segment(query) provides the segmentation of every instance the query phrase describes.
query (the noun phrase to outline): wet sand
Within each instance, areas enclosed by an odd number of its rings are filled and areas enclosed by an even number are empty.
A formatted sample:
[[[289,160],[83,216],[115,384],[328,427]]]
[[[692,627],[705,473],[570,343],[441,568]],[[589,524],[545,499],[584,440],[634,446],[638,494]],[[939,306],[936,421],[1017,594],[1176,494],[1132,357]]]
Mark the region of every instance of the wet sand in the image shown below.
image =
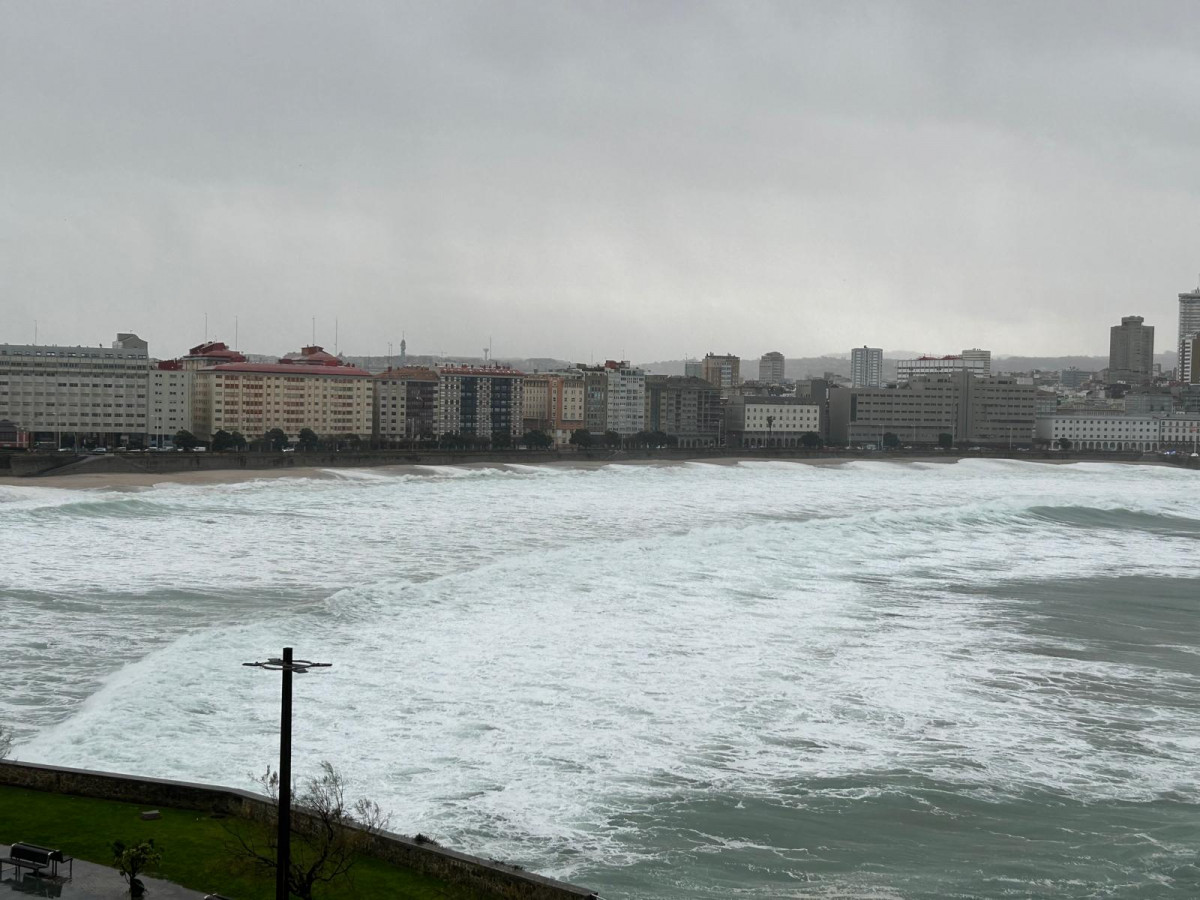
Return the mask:
[[[143,488],[166,484],[203,485],[237,484],[251,481],[283,478],[300,479],[335,479],[340,477],[338,467],[295,467],[275,469],[221,469],[164,473],[115,473],[109,472],[0,478],[0,486],[18,486],[74,490]],[[588,470],[612,465],[653,466],[705,465],[730,466],[748,462],[779,462],[811,466],[839,466],[858,461],[883,462],[894,464],[953,464],[964,458],[996,459],[991,457],[947,455],[929,456],[900,455],[802,458],[783,458],[750,454],[683,460],[667,460],[647,458],[538,461],[526,463],[519,461],[476,461],[452,464],[418,465],[414,464],[346,467],[346,471],[367,470],[380,474],[403,475],[430,475],[434,469],[450,466],[475,469],[502,468],[508,465],[566,467]],[[1039,458],[1017,459],[1013,461],[1053,465],[1093,462],[1106,462],[1133,465],[1171,465],[1163,460],[1106,460],[1090,458]]]

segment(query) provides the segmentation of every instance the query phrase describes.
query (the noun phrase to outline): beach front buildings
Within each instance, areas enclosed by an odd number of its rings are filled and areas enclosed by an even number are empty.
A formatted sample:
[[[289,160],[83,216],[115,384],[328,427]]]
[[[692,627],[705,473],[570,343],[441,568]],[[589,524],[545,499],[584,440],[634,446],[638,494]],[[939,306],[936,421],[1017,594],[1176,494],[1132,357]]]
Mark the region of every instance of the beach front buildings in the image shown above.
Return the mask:
[[[703,378],[683,376],[647,376],[645,380],[645,407],[644,426],[646,431],[662,433],[673,439],[676,447],[683,448],[717,447],[720,443],[723,416],[719,390]]]
[[[149,405],[148,392],[150,365],[147,343],[134,334],[122,333],[107,347],[0,344],[0,419],[7,419],[29,435],[31,443],[76,446],[84,443],[114,447],[143,440],[147,430]]]
[[[372,432],[379,446],[386,448],[400,445],[409,446],[434,439],[439,376],[436,371],[428,367],[405,366],[397,368],[390,368],[374,377],[374,389],[372,413]]]
[[[523,372],[500,366],[445,366],[437,369],[438,383],[434,421],[434,429],[437,436],[456,435],[499,443],[515,443],[523,432]]]
[[[207,441],[218,431],[239,432],[252,441],[277,428],[293,438],[305,427],[322,436],[352,435],[365,439],[372,435],[373,379],[367,371],[346,364],[318,346],[309,346],[274,363],[224,362],[195,369],[193,373],[192,412],[195,436]]]

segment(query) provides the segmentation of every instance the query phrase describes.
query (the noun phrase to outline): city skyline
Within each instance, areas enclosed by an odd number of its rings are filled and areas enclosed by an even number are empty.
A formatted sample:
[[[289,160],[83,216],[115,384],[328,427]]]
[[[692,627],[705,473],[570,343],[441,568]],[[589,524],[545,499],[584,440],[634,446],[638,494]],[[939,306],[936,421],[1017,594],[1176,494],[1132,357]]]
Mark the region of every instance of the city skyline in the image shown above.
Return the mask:
[[[842,353],[866,343],[940,352],[985,345],[996,354],[1103,354],[1103,333],[1092,326],[1133,314],[1166,328],[1199,269],[1191,107],[1200,69],[1187,40],[1194,11],[1188,3],[965,6],[937,3],[803,5],[391,5],[357,2],[330,9],[217,2],[200,6],[133,2],[63,14],[43,4],[11,4],[0,40],[0,86],[8,127],[0,145],[7,205],[0,219],[0,260],[7,274],[0,332],[15,341],[55,343],[83,344],[117,326],[174,349],[214,336],[271,354],[310,342],[314,315],[319,344],[379,357],[406,335],[415,354],[474,355],[490,343],[497,356],[654,359],[733,351],[747,358],[784,345],[790,357]]]

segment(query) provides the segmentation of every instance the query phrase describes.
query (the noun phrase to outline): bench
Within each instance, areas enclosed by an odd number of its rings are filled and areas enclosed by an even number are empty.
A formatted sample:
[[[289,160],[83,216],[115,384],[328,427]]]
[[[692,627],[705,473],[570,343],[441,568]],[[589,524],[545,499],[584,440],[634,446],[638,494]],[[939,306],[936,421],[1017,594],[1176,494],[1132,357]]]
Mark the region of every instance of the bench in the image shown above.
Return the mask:
[[[65,857],[61,851],[21,842],[16,842],[12,844],[7,858],[0,858],[0,873],[2,873],[4,864],[12,865],[17,870],[29,869],[35,874],[41,875],[43,869],[50,868],[52,877],[58,875],[58,863],[68,863],[71,876],[73,876],[73,857]]]

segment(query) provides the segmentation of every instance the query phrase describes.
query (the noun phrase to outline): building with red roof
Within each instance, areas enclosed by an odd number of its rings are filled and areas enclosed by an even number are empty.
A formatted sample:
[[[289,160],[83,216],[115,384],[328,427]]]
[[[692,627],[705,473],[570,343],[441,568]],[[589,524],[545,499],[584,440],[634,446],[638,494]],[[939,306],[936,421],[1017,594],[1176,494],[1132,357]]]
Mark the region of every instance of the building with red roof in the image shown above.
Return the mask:
[[[220,359],[227,353],[234,353],[240,359],[208,365],[193,372],[192,412],[196,435],[207,441],[217,430],[239,431],[251,440],[277,428],[293,438],[306,428],[322,436],[351,434],[368,439],[372,431],[373,378],[369,372],[343,362],[317,345],[303,348],[299,353],[285,355],[275,363],[252,363],[222,345],[201,345],[188,358]]]

